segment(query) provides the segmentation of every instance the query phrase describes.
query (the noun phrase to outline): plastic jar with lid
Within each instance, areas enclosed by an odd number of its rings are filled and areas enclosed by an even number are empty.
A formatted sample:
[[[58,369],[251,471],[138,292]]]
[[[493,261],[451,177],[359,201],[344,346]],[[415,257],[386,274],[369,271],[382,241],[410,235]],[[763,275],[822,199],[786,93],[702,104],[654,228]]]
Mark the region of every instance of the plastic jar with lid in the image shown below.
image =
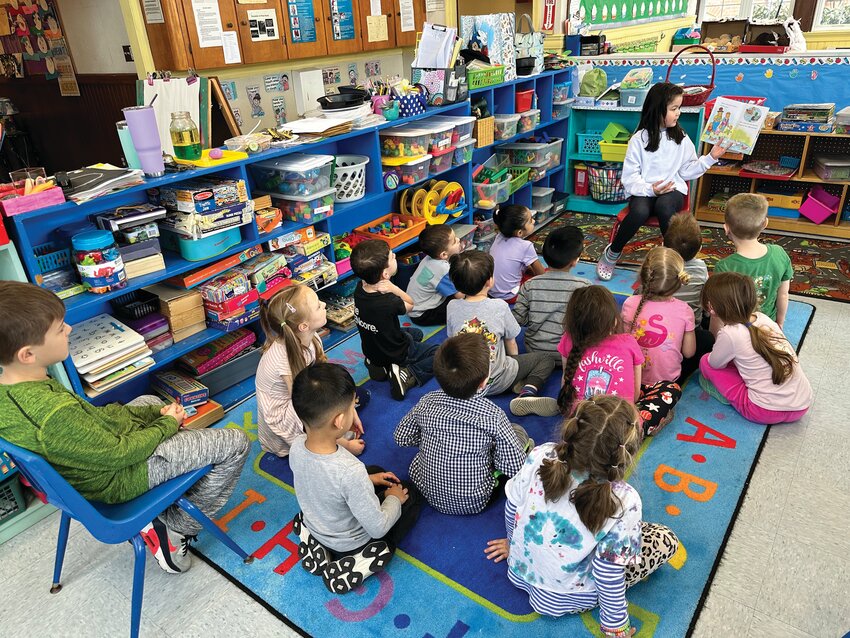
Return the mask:
[[[72,237],[72,245],[73,257],[84,288],[90,292],[97,293],[104,293],[123,288],[127,285],[126,275],[122,258],[112,233],[105,230],[79,232]]]
[[[178,111],[171,114],[170,134],[174,150],[174,154],[177,159],[194,161],[201,158],[202,151],[202,147],[200,139],[199,130],[188,111]]]

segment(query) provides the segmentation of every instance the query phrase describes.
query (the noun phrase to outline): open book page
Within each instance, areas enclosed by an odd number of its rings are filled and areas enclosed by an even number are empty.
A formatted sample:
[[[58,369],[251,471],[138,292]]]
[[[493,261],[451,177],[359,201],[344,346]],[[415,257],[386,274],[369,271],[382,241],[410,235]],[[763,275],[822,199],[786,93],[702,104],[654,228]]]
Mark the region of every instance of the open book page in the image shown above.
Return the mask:
[[[701,137],[702,141],[712,145],[723,142],[728,147],[727,151],[747,154],[751,154],[767,116],[769,110],[767,107],[748,104],[725,98],[719,96],[716,100]]]

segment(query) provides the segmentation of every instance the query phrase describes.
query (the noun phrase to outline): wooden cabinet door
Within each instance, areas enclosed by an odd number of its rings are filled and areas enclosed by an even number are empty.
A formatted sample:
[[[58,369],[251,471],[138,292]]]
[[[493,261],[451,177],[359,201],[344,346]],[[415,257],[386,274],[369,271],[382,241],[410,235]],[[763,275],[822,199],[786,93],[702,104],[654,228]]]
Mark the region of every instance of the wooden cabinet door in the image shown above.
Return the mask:
[[[248,4],[235,4],[242,54],[244,63],[248,64],[281,61],[287,59],[287,50],[285,42],[285,33],[283,29],[285,21],[279,0],[266,0],[265,2]],[[274,21],[273,26],[265,19],[263,14],[257,14],[261,11],[266,15],[270,12],[274,12]],[[273,33],[267,33],[266,28],[273,29]],[[258,18],[263,24],[258,24]]]
[[[151,51],[156,69],[187,70],[192,64],[184,22],[180,0],[161,0],[162,15],[164,22],[160,23],[155,22],[151,24],[145,20],[145,26]],[[144,20],[144,0],[139,0],[142,10]]]
[[[324,0],[323,8],[326,18],[326,41],[329,55],[336,55],[354,53],[362,50],[360,30],[361,3],[356,0]]]
[[[395,31],[395,5],[394,0],[381,0],[381,6],[382,12],[387,20],[387,33],[388,39],[384,41],[368,42],[368,35],[367,18],[370,14],[370,9],[365,2],[360,11],[360,29],[362,45],[362,50],[367,51],[389,49],[396,47]]]
[[[395,38],[397,47],[415,47],[416,43],[417,33],[422,31],[425,20],[425,0],[408,0],[413,4],[415,26],[413,30],[407,31],[402,31],[402,25],[401,4],[407,0],[394,0],[395,20]]]
[[[182,0],[188,38],[195,69],[204,69],[225,67],[223,45],[201,47],[199,38],[198,27],[193,9],[192,0]],[[218,0],[218,5],[222,32],[237,32],[237,20],[233,0]]]
[[[326,24],[322,0],[284,0],[281,5],[285,15],[285,21],[284,28],[286,35],[288,55],[290,59],[296,59],[324,56],[328,53],[326,41]]]

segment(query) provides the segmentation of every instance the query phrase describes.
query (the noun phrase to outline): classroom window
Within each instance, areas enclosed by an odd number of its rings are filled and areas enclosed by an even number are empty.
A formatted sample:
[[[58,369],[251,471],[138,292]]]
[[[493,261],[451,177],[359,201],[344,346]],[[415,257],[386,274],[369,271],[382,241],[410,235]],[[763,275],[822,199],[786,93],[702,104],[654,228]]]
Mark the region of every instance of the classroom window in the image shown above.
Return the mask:
[[[845,29],[850,27],[850,0],[818,0],[815,16],[813,22],[813,29]]]
[[[772,22],[784,20],[792,15],[794,5],[793,0],[704,0],[700,6],[701,20],[706,21],[717,21],[727,19],[749,19],[764,22]],[[850,0],[819,0],[823,2],[842,2],[850,6]]]

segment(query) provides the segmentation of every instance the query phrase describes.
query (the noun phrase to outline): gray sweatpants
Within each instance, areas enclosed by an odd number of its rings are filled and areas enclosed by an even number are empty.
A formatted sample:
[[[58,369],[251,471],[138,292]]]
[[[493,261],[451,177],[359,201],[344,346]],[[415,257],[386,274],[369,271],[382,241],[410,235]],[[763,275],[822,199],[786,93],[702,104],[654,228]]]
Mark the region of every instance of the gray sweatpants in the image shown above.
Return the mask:
[[[516,355],[509,355],[518,362],[519,366],[513,388],[514,392],[519,393],[522,389],[522,385],[527,384],[533,385],[541,392],[555,366],[554,359],[549,354],[540,352],[527,352]]]
[[[148,460],[149,487],[154,487],[166,481],[196,469],[212,464],[213,468],[186,492],[185,496],[207,516],[213,517],[228,500],[236,485],[250,450],[250,443],[243,431],[232,429],[203,429],[199,430],[182,430],[158,446]],[[168,528],[182,535],[196,535],[201,529],[200,524],[175,504],[161,514],[160,518]],[[152,405],[163,404],[162,400],[148,395],[136,399],[127,405]]]

